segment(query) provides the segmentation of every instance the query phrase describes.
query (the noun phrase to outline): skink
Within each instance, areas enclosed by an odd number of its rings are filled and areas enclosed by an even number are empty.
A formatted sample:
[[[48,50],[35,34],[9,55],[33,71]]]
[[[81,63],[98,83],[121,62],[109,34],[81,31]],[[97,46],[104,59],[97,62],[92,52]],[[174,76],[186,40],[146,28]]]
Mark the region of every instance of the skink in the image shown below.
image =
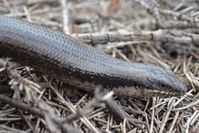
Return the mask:
[[[187,90],[186,86],[177,79],[172,71],[149,64],[133,63],[128,63],[124,61],[110,57],[110,56],[98,51],[94,48],[84,44],[70,36],[58,31],[49,28],[24,21],[4,16],[0,16],[0,54],[5,57],[9,57],[23,65],[27,65],[32,67],[55,78],[62,80],[65,83],[88,91],[92,91],[96,85],[101,85],[103,88],[113,90],[117,95],[132,96],[174,96],[184,94]]]

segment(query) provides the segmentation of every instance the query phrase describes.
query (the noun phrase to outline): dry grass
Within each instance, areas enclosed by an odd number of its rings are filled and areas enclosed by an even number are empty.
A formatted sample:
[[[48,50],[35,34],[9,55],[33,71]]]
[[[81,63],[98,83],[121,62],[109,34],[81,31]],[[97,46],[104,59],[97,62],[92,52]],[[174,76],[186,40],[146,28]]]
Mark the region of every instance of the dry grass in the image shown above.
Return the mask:
[[[40,109],[40,115],[33,115],[26,111],[20,110],[6,104],[1,103],[0,116],[0,132],[59,132],[63,131],[74,132],[127,132],[132,133],[136,132],[161,133],[184,133],[199,133],[199,95],[198,91],[199,83],[199,43],[198,39],[199,15],[199,2],[192,0],[169,0],[165,1],[159,0],[134,0],[76,0],[72,1],[60,0],[15,0],[0,0],[0,14],[25,19],[28,21],[48,26],[55,29],[61,30],[68,34],[82,36],[84,36],[83,41],[92,43],[93,46],[115,57],[131,62],[149,63],[173,70],[176,74],[185,79],[188,83],[189,90],[186,95],[181,97],[161,98],[135,98],[115,96],[116,101],[120,104],[129,115],[130,122],[125,119],[120,124],[108,113],[102,101],[111,97],[110,93],[100,98],[97,95],[89,94],[71,87],[64,87],[61,82],[41,74],[28,67],[17,67],[18,75],[14,68],[6,68],[10,70],[12,88],[16,90],[25,90],[24,97],[17,96],[16,91],[14,97],[19,98],[26,103],[34,103],[31,109],[37,111],[36,109]],[[85,38],[88,33],[98,33],[105,35],[110,32],[119,32],[123,35],[130,33],[139,33],[139,36],[134,36],[129,39],[123,38],[117,41],[109,42],[111,40],[99,40],[99,37],[92,36]],[[5,74],[1,73],[1,78],[2,88],[7,84],[8,80]],[[158,31],[167,31],[163,34],[158,33],[156,38],[149,38],[146,33],[155,33]],[[30,79],[22,86],[18,79],[24,79],[20,76]],[[41,84],[41,89],[36,83]]]

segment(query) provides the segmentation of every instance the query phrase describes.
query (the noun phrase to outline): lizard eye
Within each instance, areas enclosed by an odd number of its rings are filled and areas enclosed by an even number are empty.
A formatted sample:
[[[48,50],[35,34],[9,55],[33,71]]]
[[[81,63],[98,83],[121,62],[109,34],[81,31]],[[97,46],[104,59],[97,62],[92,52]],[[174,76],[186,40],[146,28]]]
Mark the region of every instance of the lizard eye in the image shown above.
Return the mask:
[[[163,88],[167,87],[163,84],[161,84],[161,87]]]

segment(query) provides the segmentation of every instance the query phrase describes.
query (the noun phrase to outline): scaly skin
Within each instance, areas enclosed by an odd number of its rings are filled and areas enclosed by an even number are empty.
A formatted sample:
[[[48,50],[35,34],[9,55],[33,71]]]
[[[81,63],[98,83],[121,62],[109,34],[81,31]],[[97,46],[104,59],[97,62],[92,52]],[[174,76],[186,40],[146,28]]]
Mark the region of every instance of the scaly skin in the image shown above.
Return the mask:
[[[113,89],[117,94],[132,96],[151,96],[156,95],[171,96],[180,95],[186,92],[187,87],[177,80],[173,72],[153,65],[134,63],[129,63],[111,57],[102,53],[91,47],[85,45],[70,36],[58,31],[53,30],[45,27],[8,17],[0,16],[0,54],[5,57],[9,57],[23,65],[27,65],[32,67],[55,78],[59,79],[68,84],[82,88],[88,91],[91,91],[95,85],[101,85],[107,89]]]

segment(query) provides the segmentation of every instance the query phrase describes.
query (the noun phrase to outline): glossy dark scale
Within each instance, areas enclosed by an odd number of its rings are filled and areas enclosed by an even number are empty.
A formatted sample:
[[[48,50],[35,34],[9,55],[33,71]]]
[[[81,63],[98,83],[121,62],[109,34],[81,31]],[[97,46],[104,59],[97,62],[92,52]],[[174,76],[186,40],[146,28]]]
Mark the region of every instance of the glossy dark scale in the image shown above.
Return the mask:
[[[91,47],[86,46],[70,36],[54,30],[34,24],[19,20],[3,16],[0,16],[0,51],[1,55],[12,58],[16,61],[24,65],[28,65],[40,71],[48,74],[65,82],[69,84],[67,79],[76,80],[80,82],[89,82],[96,85],[98,84],[109,88],[113,87],[134,86],[138,84],[147,88],[157,90],[179,92],[185,92],[187,88],[176,79],[174,74],[169,70],[150,65],[134,63],[128,63],[111,57],[102,53]]]

